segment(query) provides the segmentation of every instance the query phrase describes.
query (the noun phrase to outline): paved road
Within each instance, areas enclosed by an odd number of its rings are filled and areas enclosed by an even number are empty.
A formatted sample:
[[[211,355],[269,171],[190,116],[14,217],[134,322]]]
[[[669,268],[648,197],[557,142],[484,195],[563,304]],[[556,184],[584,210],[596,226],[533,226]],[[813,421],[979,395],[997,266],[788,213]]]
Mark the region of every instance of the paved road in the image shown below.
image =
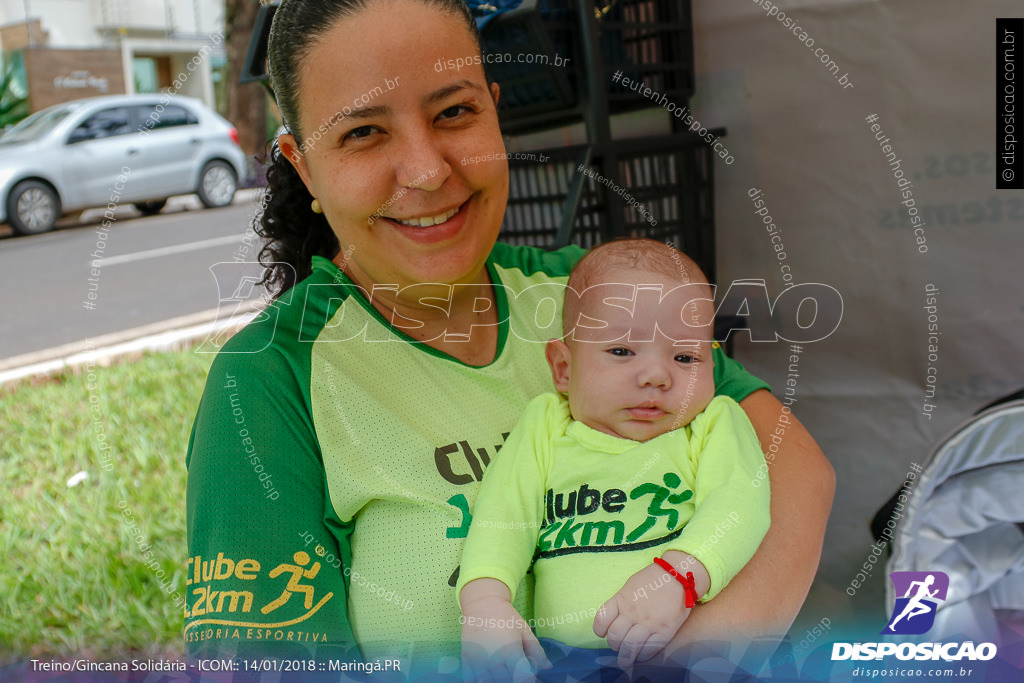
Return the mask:
[[[118,209],[118,220],[110,227],[98,277],[92,270],[102,215],[94,211],[83,215],[81,220],[47,234],[30,237],[0,237],[0,281],[4,302],[0,309],[0,360],[217,308],[219,291],[209,267],[218,262],[232,261],[258,207],[258,196],[253,191],[240,193],[233,206],[215,210],[201,210],[196,198],[175,198],[162,215],[144,219],[131,208]],[[247,260],[256,261],[256,247],[249,249]]]

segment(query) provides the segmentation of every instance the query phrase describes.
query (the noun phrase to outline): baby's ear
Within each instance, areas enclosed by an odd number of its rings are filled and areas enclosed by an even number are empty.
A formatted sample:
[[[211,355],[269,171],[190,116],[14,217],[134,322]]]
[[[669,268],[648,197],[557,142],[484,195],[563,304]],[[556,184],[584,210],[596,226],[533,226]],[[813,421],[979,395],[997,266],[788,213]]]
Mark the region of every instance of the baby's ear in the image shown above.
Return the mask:
[[[546,345],[545,354],[551,371],[554,384],[557,390],[563,393],[567,393],[569,388],[569,368],[571,356],[571,352],[566,343],[561,340],[555,339],[550,339]]]

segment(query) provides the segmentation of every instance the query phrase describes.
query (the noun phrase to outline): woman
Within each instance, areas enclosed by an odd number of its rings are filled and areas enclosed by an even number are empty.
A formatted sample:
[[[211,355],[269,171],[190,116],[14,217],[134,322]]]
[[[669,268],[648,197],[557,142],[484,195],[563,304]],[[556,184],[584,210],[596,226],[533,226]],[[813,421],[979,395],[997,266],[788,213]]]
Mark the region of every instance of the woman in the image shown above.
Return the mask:
[[[496,244],[508,195],[506,162],[462,164],[460,160],[504,152],[496,111],[498,87],[487,83],[481,66],[437,72],[438,61],[481,55],[474,24],[463,0],[285,0],[275,18],[268,53],[280,108],[291,134],[282,135],[269,177],[271,201],[262,220],[273,285],[287,288],[267,313],[233,338],[214,362],[193,430],[189,451],[186,640],[193,656],[230,653],[333,655],[356,644],[368,659],[412,656],[442,670],[457,661],[460,632],[458,606],[454,596],[460,554],[480,477],[530,398],[551,388],[542,345],[558,329],[560,315],[537,316],[557,295],[581,249],[570,247],[553,253]],[[753,561],[714,602],[695,611],[678,635],[679,643],[741,632],[783,633],[794,618],[814,576],[834,487],[832,470],[803,426],[793,424],[771,468],[772,528]],[[715,389],[740,401],[766,447],[782,410],[761,382],[718,352]]]

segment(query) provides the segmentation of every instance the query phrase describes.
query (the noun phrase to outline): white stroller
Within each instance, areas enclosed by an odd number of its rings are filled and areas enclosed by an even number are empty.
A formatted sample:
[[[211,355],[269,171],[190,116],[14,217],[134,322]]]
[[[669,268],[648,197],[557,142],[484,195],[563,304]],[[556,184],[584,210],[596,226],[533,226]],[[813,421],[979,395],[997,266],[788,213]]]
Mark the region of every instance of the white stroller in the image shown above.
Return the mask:
[[[927,639],[936,642],[965,639],[999,643],[1020,642],[1024,633],[1024,400],[1011,400],[982,411],[938,444],[914,485],[893,538],[888,571],[942,571],[950,577],[947,600],[939,606]],[[891,582],[887,582],[887,608],[891,615],[896,598]]]

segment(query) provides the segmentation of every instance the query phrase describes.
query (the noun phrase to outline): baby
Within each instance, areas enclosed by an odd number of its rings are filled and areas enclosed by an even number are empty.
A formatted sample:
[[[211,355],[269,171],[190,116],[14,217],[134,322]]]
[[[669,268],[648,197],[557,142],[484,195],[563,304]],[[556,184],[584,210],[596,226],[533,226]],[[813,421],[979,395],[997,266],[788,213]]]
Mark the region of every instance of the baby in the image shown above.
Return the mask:
[[[714,394],[712,343],[713,300],[706,278],[694,262],[676,250],[651,239],[608,242],[585,255],[570,276],[564,308],[564,338],[547,342],[546,355],[558,393],[535,397],[485,474],[475,504],[456,591],[462,609],[464,653],[477,644],[492,652],[499,649],[509,671],[525,655],[539,667],[548,665],[542,647],[510,601],[532,563],[535,576],[534,613],[537,634],[580,648],[615,648],[622,666],[651,658],[665,646],[688,616],[695,600],[706,601],[718,594],[752,557],[769,527],[769,491],[754,484],[764,460],[754,429],[735,400]]]

